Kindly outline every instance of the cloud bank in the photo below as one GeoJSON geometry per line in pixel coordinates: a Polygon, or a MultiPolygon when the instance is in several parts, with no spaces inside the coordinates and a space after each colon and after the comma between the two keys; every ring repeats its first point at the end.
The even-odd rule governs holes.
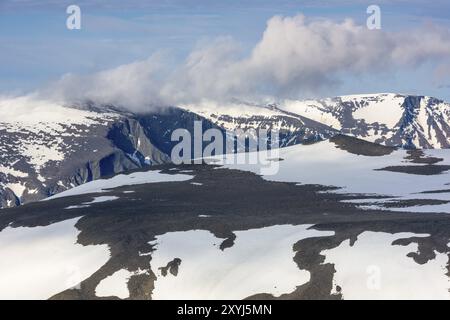
{"type": "Polygon", "coordinates": [[[229,38],[222,38],[192,51],[182,64],[175,65],[161,53],[154,54],[147,59],[90,75],[84,76],[69,74],[47,88],[40,91],[40,95],[68,102],[87,99],[100,103],[120,105],[135,111],[144,111],[157,107],[193,103],[206,99],[220,101],[232,99],[248,99],[257,100],[269,97],[282,98],[297,98],[307,95],[313,95],[339,83],[346,76],[384,72],[393,72],[400,68],[413,68],[428,62],[437,62],[448,63],[450,59],[450,31],[432,26],[425,26],[419,29],[399,32],[388,32],[381,30],[368,30],[365,25],[357,25],[351,19],[340,22],[324,19],[311,21],[302,15],[291,17],[276,16],[270,19],[260,41],[255,46],[248,55],[243,55],[238,44],[229,38]]]}

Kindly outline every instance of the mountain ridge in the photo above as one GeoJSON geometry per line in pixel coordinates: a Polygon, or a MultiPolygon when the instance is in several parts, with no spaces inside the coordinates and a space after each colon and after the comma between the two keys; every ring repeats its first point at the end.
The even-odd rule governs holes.
{"type": "Polygon", "coordinates": [[[384,93],[380,94],[353,95],[317,100],[305,100],[301,101],[287,100],[279,106],[284,110],[295,113],[329,125],[342,133],[388,146],[396,146],[411,149],[437,149],[450,147],[450,127],[448,123],[450,119],[450,104],[436,98],[425,96],[406,95],[391,93],[384,93]]]}
{"type": "Polygon", "coordinates": [[[170,162],[170,151],[177,142],[171,141],[171,132],[181,127],[192,133],[194,121],[202,121],[204,130],[214,128],[222,131],[238,129],[263,129],[280,131],[280,147],[317,142],[342,134],[365,140],[389,147],[418,148],[450,148],[450,126],[446,124],[450,117],[450,105],[441,100],[429,97],[384,93],[377,94],[344,96],[319,100],[289,101],[275,104],[259,105],[237,102],[227,105],[208,103],[167,108],[163,112],[143,113],[134,113],[113,105],[99,105],[88,101],[68,107],[25,97],[0,100],[0,151],[0,207],[11,207],[44,198],[92,180],[111,175],[127,170],[170,162]],[[386,110],[392,110],[392,114],[386,114],[386,110]]]}

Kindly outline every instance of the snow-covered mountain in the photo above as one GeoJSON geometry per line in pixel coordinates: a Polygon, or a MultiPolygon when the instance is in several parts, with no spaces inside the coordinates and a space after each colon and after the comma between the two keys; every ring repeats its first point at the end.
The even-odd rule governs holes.
{"type": "Polygon", "coordinates": [[[29,96],[0,100],[0,208],[16,206],[22,203],[42,199],[86,182],[127,170],[170,161],[171,150],[177,142],[170,141],[174,129],[183,128],[193,133],[195,120],[203,121],[203,129],[217,128],[223,131],[238,129],[265,129],[279,131],[282,147],[324,140],[341,133],[384,145],[411,148],[450,148],[450,105],[434,98],[393,94],[372,94],[347,96],[320,100],[300,101],[286,101],[276,104],[260,105],[238,102],[223,104],[208,102],[170,108],[158,113],[134,114],[112,106],[98,106],[92,103],[69,107],[34,99],[29,96]]]}
{"type": "Polygon", "coordinates": [[[231,130],[240,129],[244,130],[251,129],[264,129],[277,131],[280,135],[280,146],[283,147],[303,143],[309,143],[323,140],[335,135],[337,131],[328,125],[301,115],[282,110],[275,104],[259,105],[242,102],[220,104],[213,102],[204,102],[193,105],[184,105],[179,107],[183,109],[195,113],[199,115],[225,130],[231,130]]]}
{"type": "Polygon", "coordinates": [[[403,95],[390,93],[381,94],[353,95],[320,100],[293,101],[293,100],[284,101],[279,107],[284,110],[312,119],[338,130],[344,134],[350,135],[373,142],[390,146],[401,146],[407,148],[437,149],[450,147],[450,104],[431,97],[403,95]]]}
{"type": "MultiPolygon", "coordinates": [[[[326,139],[336,132],[328,127],[298,116],[287,116],[284,112],[258,107],[247,107],[248,112],[239,117],[234,113],[223,115],[223,118],[216,119],[192,107],[192,111],[186,108],[171,108],[159,113],[135,114],[109,106],[97,106],[91,103],[68,107],[46,101],[25,97],[0,100],[0,208],[11,207],[24,203],[44,198],[92,180],[111,175],[127,170],[170,161],[170,153],[176,142],[171,141],[171,134],[175,129],[183,128],[193,133],[195,120],[203,121],[203,130],[210,128],[217,128],[221,130],[250,127],[280,130],[283,146],[326,139]]],[[[247,106],[239,105],[241,109],[247,106]]]]}
{"type": "Polygon", "coordinates": [[[113,111],[97,111],[69,108],[46,101],[40,101],[24,97],[12,99],[8,99],[0,101],[0,207],[11,207],[26,202],[40,199],[94,179],[129,169],[140,167],[146,164],[161,163],[168,161],[168,156],[155,147],[145,134],[143,129],[137,121],[113,111]]]}
{"type": "Polygon", "coordinates": [[[256,105],[241,103],[222,105],[211,103],[182,106],[182,108],[198,114],[226,129],[264,127],[294,133],[306,128],[299,141],[289,139],[289,135],[283,142],[282,146],[305,142],[309,138],[316,141],[333,134],[337,132],[384,145],[408,148],[431,149],[450,148],[450,104],[433,97],[405,95],[390,93],[379,93],[377,94],[353,95],[315,100],[287,100],[267,105],[256,105]]]}

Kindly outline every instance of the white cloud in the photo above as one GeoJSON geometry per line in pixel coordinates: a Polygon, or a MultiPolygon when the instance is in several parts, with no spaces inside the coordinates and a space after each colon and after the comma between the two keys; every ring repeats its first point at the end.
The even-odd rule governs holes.
{"type": "Polygon", "coordinates": [[[145,60],[119,66],[115,68],[103,71],[90,75],[83,75],[65,74],[60,80],[39,92],[38,95],[43,95],[59,102],[76,102],[87,100],[108,104],[117,104],[129,107],[135,109],[144,108],[147,106],[155,107],[154,106],[164,105],[165,101],[161,100],[160,89],[165,80],[163,76],[166,71],[166,62],[160,54],[154,54],[145,60]]]}
{"type": "Polygon", "coordinates": [[[276,16],[270,19],[261,39],[248,56],[242,56],[239,45],[229,38],[221,38],[204,47],[198,48],[191,53],[182,65],[170,67],[161,54],[152,55],[149,59],[129,64],[88,76],[67,75],[48,90],[44,92],[60,99],[88,99],[104,103],[119,104],[135,110],[145,110],[149,107],[195,102],[202,99],[212,99],[217,100],[233,98],[256,99],[269,96],[282,97],[297,97],[314,94],[339,82],[343,74],[362,74],[384,72],[395,72],[396,68],[414,67],[425,62],[450,59],[450,31],[432,26],[426,26],[419,29],[400,32],[388,32],[381,30],[369,30],[363,25],[357,25],[351,19],[340,22],[326,19],[310,20],[301,15],[291,17],[276,16]]]}

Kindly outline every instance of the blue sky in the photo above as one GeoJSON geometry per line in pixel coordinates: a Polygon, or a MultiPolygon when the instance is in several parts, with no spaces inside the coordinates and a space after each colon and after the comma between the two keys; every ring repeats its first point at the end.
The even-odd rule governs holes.
{"type": "MultiPolygon", "coordinates": [[[[182,61],[196,48],[209,43],[220,37],[228,36],[241,45],[244,54],[249,53],[260,40],[268,20],[275,15],[292,16],[301,13],[310,18],[316,19],[323,18],[335,21],[351,18],[358,24],[364,25],[367,17],[366,9],[369,4],[378,4],[382,11],[382,30],[388,32],[405,31],[429,24],[450,30],[450,1],[402,1],[366,1],[362,0],[326,1],[322,0],[310,1],[222,0],[122,1],[116,0],[102,1],[0,0],[0,93],[20,94],[39,88],[68,74],[86,75],[136,61],[145,60],[155,52],[162,52],[170,57],[171,63],[176,64],[182,61]],[[82,30],[68,30],[66,26],[66,7],[72,3],[80,6],[82,13],[82,30]]],[[[431,95],[450,101],[450,68],[443,68],[431,60],[416,66],[396,68],[373,73],[348,74],[344,71],[339,76],[339,84],[319,93],[328,96],[355,93],[380,92],[396,92],[431,95]]]]}

